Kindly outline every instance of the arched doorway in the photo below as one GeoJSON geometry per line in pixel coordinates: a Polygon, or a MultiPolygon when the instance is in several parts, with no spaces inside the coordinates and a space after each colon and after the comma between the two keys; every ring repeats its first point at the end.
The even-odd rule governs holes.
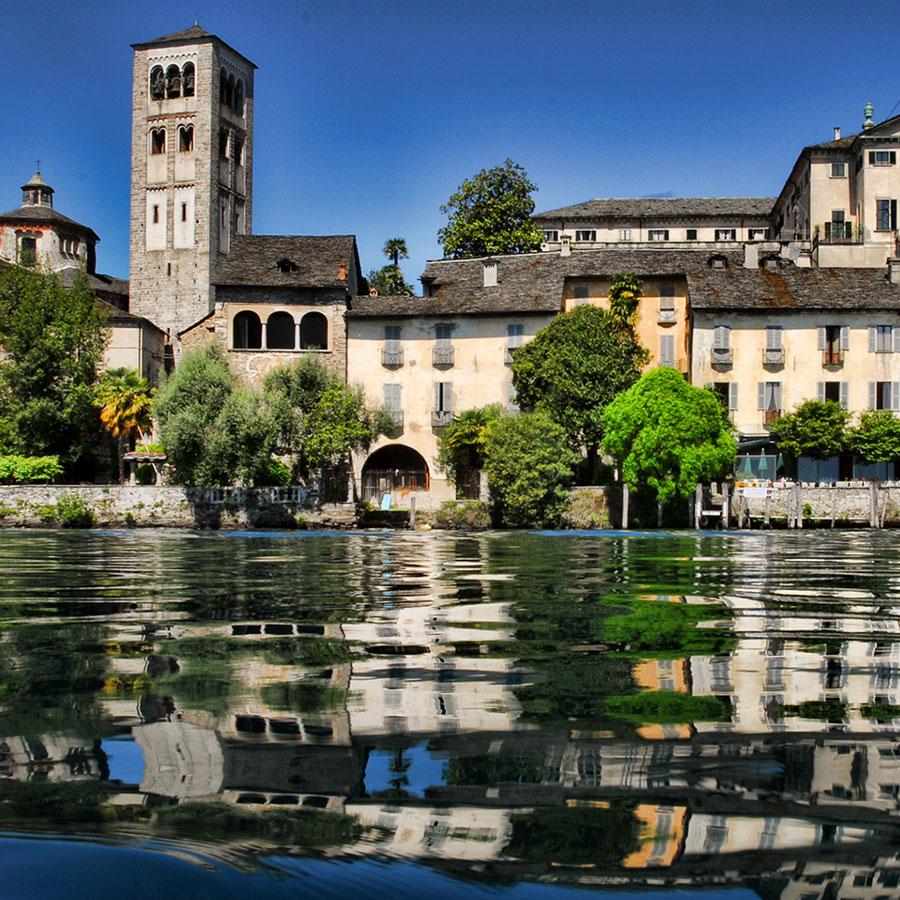
{"type": "Polygon", "coordinates": [[[367,459],[362,468],[362,499],[380,506],[385,494],[391,494],[394,505],[413,492],[429,490],[429,474],[427,464],[423,456],[410,447],[400,444],[391,444],[374,451],[367,459]]]}

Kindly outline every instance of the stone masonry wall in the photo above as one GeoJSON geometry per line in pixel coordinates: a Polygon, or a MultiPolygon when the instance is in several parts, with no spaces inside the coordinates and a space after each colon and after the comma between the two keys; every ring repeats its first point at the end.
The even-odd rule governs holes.
{"type": "Polygon", "coordinates": [[[296,488],[219,489],[189,488],[174,486],[70,486],[50,485],[0,486],[0,527],[49,527],[59,524],[54,510],[60,497],[77,497],[91,510],[98,527],[169,527],[214,529],[279,528],[352,528],[355,522],[354,504],[315,505],[315,496],[296,488]]]}

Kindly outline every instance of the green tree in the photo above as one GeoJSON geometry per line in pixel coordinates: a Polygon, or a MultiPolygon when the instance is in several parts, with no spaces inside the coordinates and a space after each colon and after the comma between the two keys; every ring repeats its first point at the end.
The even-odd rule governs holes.
{"type": "Polygon", "coordinates": [[[834,401],[808,400],[798,406],[794,412],[782,415],[771,425],[771,432],[781,452],[795,460],[800,456],[809,456],[820,459],[827,458],[841,453],[846,443],[846,430],[850,414],[834,401]]]}
{"type": "Polygon", "coordinates": [[[380,410],[370,410],[367,406],[361,389],[348,387],[341,378],[314,359],[304,358],[290,365],[274,369],[264,380],[264,390],[273,415],[277,452],[294,457],[296,474],[307,478],[313,469],[349,463],[348,456],[354,450],[367,450],[376,437],[390,427],[386,415],[380,410]]]}
{"type": "Polygon", "coordinates": [[[0,452],[34,455],[58,454],[69,476],[92,468],[95,442],[99,432],[93,401],[94,386],[107,337],[103,327],[105,318],[84,273],[78,274],[70,290],[65,288],[56,276],[21,267],[12,267],[0,277],[0,343],[6,354],[0,365],[0,452]]]}
{"type": "Polygon", "coordinates": [[[514,527],[551,526],[559,520],[573,476],[573,468],[580,457],[567,447],[567,435],[543,410],[498,419],[487,429],[485,467],[497,516],[502,524],[514,527]]]}
{"type": "Polygon", "coordinates": [[[386,241],[383,250],[384,255],[391,260],[394,267],[399,267],[400,258],[408,258],[408,251],[406,243],[403,238],[393,238],[386,241]]]}
{"type": "Polygon", "coordinates": [[[636,319],[639,302],[642,295],[642,283],[636,276],[619,274],[612,279],[609,291],[610,310],[614,317],[623,323],[633,325],[636,319]]]}
{"type": "Polygon", "coordinates": [[[603,411],[613,398],[637,381],[642,367],[649,359],[649,353],[640,345],[630,325],[625,326],[611,313],[590,305],[583,305],[556,318],[529,343],[515,351],[512,366],[513,380],[519,404],[524,409],[544,409],[565,431],[569,445],[574,449],[586,448],[592,465],[603,434],[603,411]]]}
{"type": "Polygon", "coordinates": [[[380,269],[368,271],[367,280],[370,288],[374,288],[381,296],[415,296],[415,289],[406,282],[402,271],[398,265],[392,263],[384,266],[380,269]]]}
{"type": "Polygon", "coordinates": [[[459,470],[480,470],[484,465],[488,429],[491,424],[501,418],[504,414],[503,408],[497,403],[485,407],[462,411],[443,431],[438,439],[437,466],[454,482],[459,470]]]}
{"type": "Polygon", "coordinates": [[[648,372],[635,384],[610,403],[603,414],[604,437],[602,446],[619,464],[623,480],[634,490],[649,489],[661,504],[677,496],[687,497],[693,492],[697,483],[725,475],[731,470],[737,446],[724,410],[713,391],[692,387],[677,370],[661,367],[648,372]]]}
{"type": "Polygon", "coordinates": [[[846,443],[849,449],[871,463],[889,462],[900,457],[900,419],[888,410],[869,410],[861,413],[858,425],[848,430],[846,443]]]}
{"type": "Polygon", "coordinates": [[[99,408],[100,419],[103,426],[117,442],[118,470],[120,482],[124,480],[123,456],[127,445],[152,427],[152,391],[147,380],[141,377],[137,371],[125,368],[117,368],[104,372],[94,390],[94,405],[99,408]]]}
{"type": "Polygon", "coordinates": [[[504,165],[481,171],[471,179],[464,181],[440,210],[449,217],[447,225],[439,230],[438,237],[446,257],[463,258],[500,254],[523,253],[539,250],[542,240],[541,231],[530,217],[534,209],[534,202],[530,195],[536,188],[522,167],[507,159],[504,165]]]}

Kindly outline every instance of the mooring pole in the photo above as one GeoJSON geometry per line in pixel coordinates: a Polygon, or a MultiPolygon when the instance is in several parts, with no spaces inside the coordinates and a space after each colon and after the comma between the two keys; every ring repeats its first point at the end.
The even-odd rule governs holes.
{"type": "Polygon", "coordinates": [[[703,498],[703,485],[698,483],[695,488],[694,505],[694,526],[695,530],[699,530],[701,525],[703,498]]]}
{"type": "Polygon", "coordinates": [[[729,527],[730,505],[730,493],[728,481],[722,482],[722,496],[723,500],[721,521],[722,519],[722,527],[727,530],[729,527]]]}
{"type": "Polygon", "coordinates": [[[870,484],[870,527],[874,528],[877,527],[878,522],[877,515],[877,496],[876,492],[877,488],[876,482],[872,481],[870,484]]]}
{"type": "Polygon", "coordinates": [[[410,498],[410,502],[409,525],[411,529],[415,529],[416,525],[416,498],[414,494],[410,498]]]}
{"type": "Polygon", "coordinates": [[[622,487],[622,515],[621,526],[623,530],[628,530],[629,510],[629,490],[627,482],[623,482],[622,487]]]}

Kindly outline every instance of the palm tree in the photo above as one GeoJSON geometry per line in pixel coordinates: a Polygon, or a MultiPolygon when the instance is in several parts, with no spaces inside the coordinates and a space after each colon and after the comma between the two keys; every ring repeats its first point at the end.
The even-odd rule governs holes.
{"type": "Polygon", "coordinates": [[[124,457],[126,442],[130,443],[135,438],[140,438],[152,425],[151,409],[153,392],[147,380],[139,375],[137,371],[125,368],[118,368],[105,371],[95,389],[93,404],[100,409],[100,419],[104,427],[117,442],[119,481],[124,481],[124,457]]]}
{"type": "Polygon", "coordinates": [[[609,291],[610,309],[615,318],[624,325],[634,325],[640,300],[642,296],[642,282],[633,275],[615,275],[611,283],[609,291]]]}
{"type": "Polygon", "coordinates": [[[399,266],[399,260],[402,258],[408,258],[408,250],[404,238],[394,238],[386,241],[383,249],[384,255],[390,259],[394,266],[399,266]]]}

